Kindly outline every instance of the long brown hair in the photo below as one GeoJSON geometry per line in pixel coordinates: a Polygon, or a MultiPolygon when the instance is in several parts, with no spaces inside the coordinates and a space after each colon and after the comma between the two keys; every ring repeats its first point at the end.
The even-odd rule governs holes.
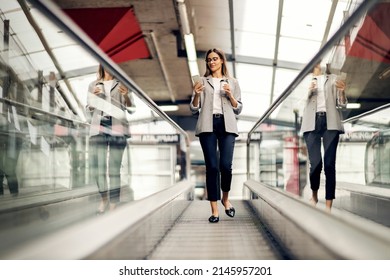
{"type": "MultiPolygon", "coordinates": [[[[98,70],[97,73],[97,80],[104,80],[105,76],[105,71],[107,71],[110,75],[111,73],[109,71],[105,70],[106,69],[102,66],[104,65],[99,64],[98,70]]],[[[112,75],[113,80],[115,77],[112,75]]]]}
{"type": "Polygon", "coordinates": [[[222,75],[226,77],[230,77],[227,67],[226,62],[227,62],[226,57],[223,51],[219,49],[215,48],[211,48],[213,49],[209,49],[206,53],[205,59],[206,65],[206,70],[204,76],[205,77],[211,75],[211,71],[208,65],[207,60],[208,55],[213,52],[217,54],[222,61],[222,75]]]}
{"type": "Polygon", "coordinates": [[[97,75],[97,79],[100,80],[104,79],[105,74],[104,69],[104,68],[100,63],[98,68],[97,75]]]}

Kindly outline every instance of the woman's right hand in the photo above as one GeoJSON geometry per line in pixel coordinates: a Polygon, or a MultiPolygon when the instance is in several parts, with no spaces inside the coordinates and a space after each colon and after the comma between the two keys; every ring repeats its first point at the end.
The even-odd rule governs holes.
{"type": "Polygon", "coordinates": [[[100,87],[94,87],[94,91],[92,92],[96,95],[100,95],[98,94],[102,93],[102,91],[100,87]]]}
{"type": "Polygon", "coordinates": [[[345,90],[345,81],[341,80],[336,80],[335,85],[338,90],[343,91],[345,90]]]}
{"type": "Polygon", "coordinates": [[[313,90],[317,89],[317,79],[312,79],[311,83],[310,84],[309,90],[313,91],[313,90]]]}
{"type": "Polygon", "coordinates": [[[198,95],[204,90],[204,85],[200,82],[196,82],[193,87],[194,92],[198,95]]]}

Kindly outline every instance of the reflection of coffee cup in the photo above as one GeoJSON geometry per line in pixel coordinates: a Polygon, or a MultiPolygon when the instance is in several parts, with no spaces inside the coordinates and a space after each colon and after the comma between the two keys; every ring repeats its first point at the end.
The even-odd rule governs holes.
{"type": "Polygon", "coordinates": [[[98,95],[102,97],[103,95],[104,97],[104,84],[101,82],[97,82],[95,85],[95,87],[99,89],[98,94],[98,95]]]}
{"type": "Polygon", "coordinates": [[[316,94],[317,94],[318,86],[318,82],[317,78],[313,78],[311,84],[310,92],[310,96],[312,96],[316,94]]]}
{"type": "Polygon", "coordinates": [[[312,88],[315,89],[318,87],[317,80],[317,78],[313,78],[312,81],[312,88]]]}
{"type": "Polygon", "coordinates": [[[317,94],[318,88],[318,82],[317,78],[313,77],[311,83],[311,84],[309,88],[309,93],[308,97],[310,98],[315,95],[317,94]]]}

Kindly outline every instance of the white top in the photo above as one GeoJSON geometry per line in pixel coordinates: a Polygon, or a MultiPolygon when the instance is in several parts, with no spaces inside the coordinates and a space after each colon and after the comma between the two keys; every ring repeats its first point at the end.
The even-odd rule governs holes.
{"type": "Polygon", "coordinates": [[[107,102],[111,102],[111,94],[110,94],[113,83],[114,80],[106,80],[104,81],[103,82],[104,86],[104,90],[106,97],[107,102]]]}
{"type": "Polygon", "coordinates": [[[213,111],[213,114],[223,114],[222,107],[221,88],[221,78],[212,78],[213,82],[214,90],[213,111]]]}
{"type": "MultiPolygon", "coordinates": [[[[112,103],[111,102],[111,90],[113,83],[114,80],[106,80],[104,81],[103,81],[105,97],[106,102],[112,103]]],[[[108,113],[103,113],[103,116],[110,116],[110,111],[106,112],[108,113]]],[[[108,110],[112,109],[110,108],[112,107],[108,107],[108,110]]]]}
{"type": "Polygon", "coordinates": [[[320,112],[326,112],[325,94],[324,90],[324,86],[327,79],[325,75],[318,75],[320,76],[315,76],[313,77],[317,79],[317,110],[315,111],[320,112]]]}

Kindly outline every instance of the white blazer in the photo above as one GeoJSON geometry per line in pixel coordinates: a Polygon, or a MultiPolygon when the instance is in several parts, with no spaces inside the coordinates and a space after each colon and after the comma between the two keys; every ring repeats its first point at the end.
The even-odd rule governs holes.
{"type": "Polygon", "coordinates": [[[135,105],[133,96],[131,92],[128,93],[132,105],[130,108],[126,108],[124,96],[119,91],[119,80],[114,79],[110,92],[110,102],[100,97],[93,93],[95,86],[98,81],[95,81],[89,84],[87,102],[87,114],[89,114],[91,122],[90,126],[89,135],[90,136],[98,135],[100,133],[104,133],[117,136],[130,136],[130,127],[126,116],[128,111],[130,113],[134,112],[135,105]],[[112,117],[112,124],[111,128],[104,127],[100,125],[103,114],[108,115],[112,117]]]}
{"type": "MultiPolygon", "coordinates": [[[[199,114],[197,124],[196,123],[195,135],[199,136],[200,133],[213,131],[213,112],[214,90],[212,75],[207,77],[201,77],[203,84],[206,86],[200,95],[200,103],[199,107],[193,107],[192,102],[195,96],[195,92],[193,92],[190,105],[190,108],[193,114],[195,115],[199,114]]],[[[237,120],[236,116],[240,114],[242,110],[241,91],[237,80],[233,78],[228,78],[228,82],[233,93],[234,98],[236,99],[238,103],[237,108],[233,108],[230,101],[227,97],[222,97],[222,109],[224,117],[225,126],[226,132],[232,133],[238,136],[237,120]]]]}

